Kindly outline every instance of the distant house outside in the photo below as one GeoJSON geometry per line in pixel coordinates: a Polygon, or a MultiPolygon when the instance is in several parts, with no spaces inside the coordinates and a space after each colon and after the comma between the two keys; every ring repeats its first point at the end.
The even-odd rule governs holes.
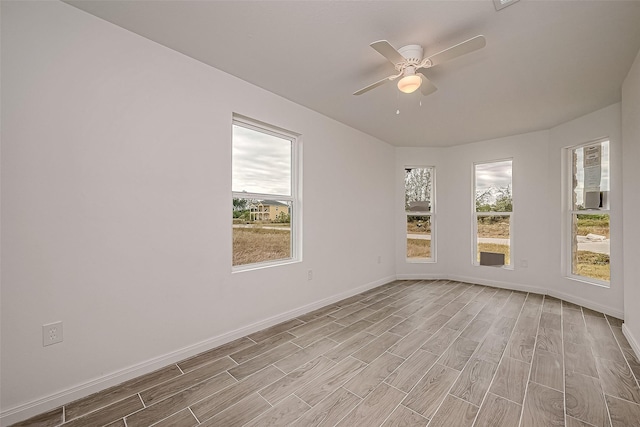
{"type": "Polygon", "coordinates": [[[250,210],[250,221],[275,221],[284,217],[288,218],[290,214],[290,209],[287,204],[271,200],[265,200],[250,204],[249,208],[250,210]]]}

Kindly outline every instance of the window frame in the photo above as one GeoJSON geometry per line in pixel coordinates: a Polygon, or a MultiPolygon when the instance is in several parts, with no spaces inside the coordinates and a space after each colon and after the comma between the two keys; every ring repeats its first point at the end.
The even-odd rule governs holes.
{"type": "MultiPolygon", "coordinates": [[[[232,273],[247,271],[302,262],[302,238],[301,234],[302,221],[301,184],[301,135],[275,126],[240,115],[234,114],[232,118],[231,129],[231,198],[266,200],[282,201],[291,203],[290,222],[290,257],[274,260],[263,261],[239,265],[232,265],[232,273]],[[233,126],[240,127],[290,141],[291,145],[291,194],[262,193],[239,191],[233,191],[233,126]]],[[[232,223],[232,235],[231,250],[233,259],[233,220],[232,223]]]]}
{"type": "Polygon", "coordinates": [[[499,159],[473,162],[472,167],[472,221],[472,238],[473,242],[472,246],[471,257],[472,265],[479,267],[490,267],[495,268],[495,266],[488,266],[480,265],[478,259],[479,255],[478,246],[478,217],[491,216],[509,216],[509,253],[510,263],[499,267],[505,270],[515,270],[514,244],[513,246],[514,238],[514,207],[514,200],[513,169],[514,161],[513,157],[499,159]],[[477,212],[476,207],[476,165],[505,162],[510,160],[512,173],[511,178],[511,186],[512,208],[512,212],[499,212],[495,211],[477,212]]]}
{"type": "Polygon", "coordinates": [[[406,207],[403,207],[404,217],[404,223],[403,230],[405,243],[404,248],[405,262],[411,264],[418,264],[437,263],[436,222],[436,209],[437,204],[436,199],[436,167],[423,165],[419,166],[405,165],[403,169],[403,195],[406,191],[406,181],[404,181],[407,169],[431,169],[431,188],[430,195],[431,207],[430,211],[415,211],[407,212],[406,207]],[[430,257],[410,258],[407,255],[407,249],[406,245],[407,241],[407,232],[406,227],[408,216],[429,216],[431,228],[430,251],[431,255],[430,257]]]}
{"type": "MultiPolygon", "coordinates": [[[[607,288],[611,288],[611,279],[606,281],[573,273],[573,215],[599,215],[606,214],[609,218],[609,230],[611,230],[611,200],[608,209],[586,209],[580,210],[574,209],[573,200],[573,151],[580,148],[604,143],[608,142],[609,166],[608,170],[609,176],[609,196],[611,193],[612,174],[611,161],[611,137],[602,137],[593,140],[564,148],[565,155],[566,179],[566,184],[567,188],[564,195],[565,199],[565,225],[567,230],[564,234],[564,240],[565,264],[563,267],[563,272],[566,278],[576,281],[600,287],[607,288]]],[[[611,274],[611,251],[610,252],[609,271],[611,274]]]]}

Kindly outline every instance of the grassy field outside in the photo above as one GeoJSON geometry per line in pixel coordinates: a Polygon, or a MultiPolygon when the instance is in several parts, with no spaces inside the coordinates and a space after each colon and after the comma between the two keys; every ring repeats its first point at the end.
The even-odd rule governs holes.
{"type": "Polygon", "coordinates": [[[407,238],[407,258],[431,258],[431,251],[430,247],[431,241],[424,239],[411,239],[407,238]]]}
{"type": "Polygon", "coordinates": [[[429,221],[415,221],[407,220],[407,233],[416,234],[431,234],[431,225],[429,221]]]}
{"type": "MultiPolygon", "coordinates": [[[[289,224],[264,223],[270,228],[264,228],[257,224],[253,227],[233,227],[233,266],[291,258],[291,234],[289,229],[272,229],[277,227],[288,228],[289,224]]],[[[578,251],[578,258],[577,269],[574,274],[606,281],[610,281],[610,268],[608,255],[585,251],[578,251]]],[[[602,235],[609,237],[609,225],[608,218],[595,218],[585,215],[581,215],[578,219],[578,234],[584,236],[590,233],[602,235]]],[[[478,221],[478,237],[509,238],[509,225],[508,220],[485,223],[478,221]]],[[[406,257],[410,259],[431,257],[431,241],[426,239],[407,239],[406,257]]],[[[505,263],[510,265],[510,255],[509,246],[491,243],[479,243],[478,248],[478,260],[479,262],[479,251],[505,253],[505,263]]],[[[407,232],[413,234],[431,234],[431,225],[427,222],[407,221],[407,232]]]]}
{"type": "Polygon", "coordinates": [[[582,215],[577,215],[577,234],[580,236],[585,236],[588,234],[595,234],[605,236],[607,239],[610,238],[610,234],[609,215],[582,215]]]}
{"type": "Polygon", "coordinates": [[[258,228],[247,228],[233,227],[233,266],[256,263],[267,261],[286,259],[291,257],[291,234],[289,229],[285,230],[258,228]]]}
{"type": "Polygon", "coordinates": [[[587,251],[577,251],[577,264],[575,274],[582,276],[593,278],[605,281],[610,281],[610,259],[609,255],[596,253],[587,251]]]}
{"type": "MultiPolygon", "coordinates": [[[[606,254],[577,250],[577,262],[573,273],[582,276],[610,282],[610,256],[606,254]]],[[[596,214],[592,215],[580,214],[574,218],[578,236],[585,236],[592,234],[603,236],[608,239],[610,238],[610,230],[609,215],[602,215],[596,214]]]]}
{"type": "MultiPolygon", "coordinates": [[[[431,240],[426,238],[422,239],[411,238],[407,238],[407,244],[406,255],[407,259],[418,259],[431,258],[431,240]]],[[[429,216],[421,215],[423,216],[407,216],[406,229],[407,234],[420,235],[426,237],[431,235],[431,224],[429,216]]]]}
{"type": "Polygon", "coordinates": [[[503,219],[498,220],[494,222],[492,221],[483,221],[489,217],[483,217],[478,219],[477,228],[478,233],[478,237],[489,238],[509,238],[510,233],[510,229],[509,218],[503,219]]]}

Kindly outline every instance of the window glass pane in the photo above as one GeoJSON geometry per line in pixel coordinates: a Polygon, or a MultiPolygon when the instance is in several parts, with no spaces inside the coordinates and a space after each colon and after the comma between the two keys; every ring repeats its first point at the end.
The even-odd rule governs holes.
{"type": "Polygon", "coordinates": [[[407,258],[431,258],[431,218],[427,215],[419,215],[413,216],[407,215],[407,258]]]}
{"type": "Polygon", "coordinates": [[[601,215],[572,214],[573,241],[572,250],[572,273],[578,275],[605,281],[610,281],[610,246],[609,223],[609,215],[605,214],[601,215]]]}
{"type": "Polygon", "coordinates": [[[432,212],[432,168],[405,168],[405,210],[408,212],[432,212]]]}
{"type": "Polygon", "coordinates": [[[485,252],[500,253],[505,255],[505,265],[511,265],[510,254],[510,216],[477,215],[477,262],[480,262],[480,252],[485,252]]]}
{"type": "Polygon", "coordinates": [[[593,209],[609,209],[609,141],[605,141],[594,144],[580,147],[572,150],[572,163],[573,175],[572,186],[573,190],[572,195],[572,210],[593,209]]]}
{"type": "Polygon", "coordinates": [[[292,201],[258,200],[233,198],[233,266],[291,258],[291,227],[292,201]]]}
{"type": "Polygon", "coordinates": [[[475,190],[476,212],[512,212],[512,160],[475,164],[475,190]]]}
{"type": "Polygon", "coordinates": [[[292,141],[283,137],[278,137],[234,124],[233,129],[232,160],[232,192],[243,192],[284,195],[291,196],[292,141]]]}

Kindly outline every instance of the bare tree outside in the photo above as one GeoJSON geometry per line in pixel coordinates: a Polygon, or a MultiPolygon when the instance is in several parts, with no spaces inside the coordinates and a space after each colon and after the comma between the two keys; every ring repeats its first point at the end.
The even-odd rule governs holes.
{"type": "Polygon", "coordinates": [[[433,168],[424,168],[405,168],[405,204],[406,220],[407,248],[406,257],[409,259],[427,259],[432,258],[432,224],[433,168]]]}

